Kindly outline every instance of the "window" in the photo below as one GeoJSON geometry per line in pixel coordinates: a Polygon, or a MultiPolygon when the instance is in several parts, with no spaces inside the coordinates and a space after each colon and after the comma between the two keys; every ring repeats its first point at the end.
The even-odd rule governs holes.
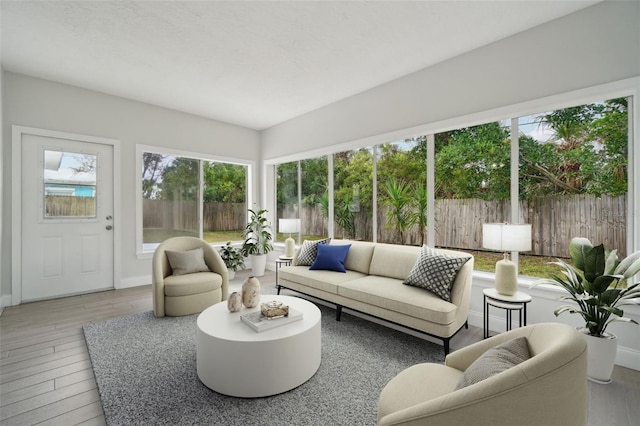
{"type": "Polygon", "coordinates": [[[521,209],[526,215],[525,222],[532,224],[533,251],[520,255],[522,273],[535,276],[546,275],[547,268],[538,265],[536,258],[541,256],[548,259],[569,258],[568,245],[572,237],[586,237],[595,245],[603,243],[606,249],[617,249],[619,258],[626,257],[628,171],[628,99],[620,98],[540,113],[519,118],[520,148],[519,190],[521,201],[521,209]]]}
{"type": "Polygon", "coordinates": [[[423,137],[399,142],[383,144],[376,147],[377,156],[376,167],[377,191],[377,241],[385,243],[422,245],[425,241],[426,229],[427,194],[426,189],[426,142],[423,137]]]}
{"type": "MultiPolygon", "coordinates": [[[[313,158],[292,162],[276,165],[277,219],[300,219],[301,229],[299,235],[291,235],[300,243],[302,239],[314,240],[323,238],[328,235],[328,196],[327,185],[328,173],[327,156],[313,158]]],[[[287,233],[283,234],[278,230],[276,241],[282,241],[290,235],[287,233]]]]}
{"type": "Polygon", "coordinates": [[[247,202],[247,192],[246,188],[247,176],[247,166],[223,162],[203,161],[203,180],[204,184],[203,197],[203,209],[202,213],[203,223],[203,240],[213,243],[222,243],[240,240],[242,231],[246,224],[247,202]]]}
{"type": "Polygon", "coordinates": [[[44,150],[44,169],[43,182],[44,210],[43,214],[45,219],[76,218],[96,218],[96,181],[97,159],[96,155],[49,150],[44,150]]]}
{"type": "MultiPolygon", "coordinates": [[[[512,222],[510,212],[510,131],[502,122],[492,122],[481,125],[435,134],[435,246],[469,251],[482,250],[482,223],[512,222]]],[[[501,258],[500,253],[476,253],[475,269],[490,271],[495,270],[495,262],[501,258]]]]}
{"type": "Polygon", "coordinates": [[[372,207],[373,190],[372,186],[373,178],[373,156],[371,147],[357,150],[341,152],[334,154],[334,217],[335,223],[334,238],[351,239],[366,241],[373,241],[372,207]]]}
{"type": "Polygon", "coordinates": [[[300,213],[302,234],[304,239],[312,240],[324,238],[328,235],[328,173],[327,156],[322,157],[307,159],[300,161],[301,183],[301,199],[300,203],[302,207],[300,213]]]}
{"type": "MultiPolygon", "coordinates": [[[[294,161],[277,165],[276,176],[277,199],[276,214],[276,219],[298,219],[300,202],[299,197],[299,161],[294,161]]],[[[274,241],[284,241],[290,234],[282,234],[278,228],[278,233],[274,241]]],[[[291,237],[297,240],[297,235],[291,237]]]]}
{"type": "Polygon", "coordinates": [[[142,149],[140,153],[141,172],[142,230],[141,243],[143,251],[151,251],[161,242],[168,238],[178,236],[192,236],[202,238],[209,243],[223,243],[227,241],[240,241],[242,230],[246,224],[247,200],[248,165],[229,163],[189,157],[142,149]]]}
{"type": "Polygon", "coordinates": [[[502,254],[485,250],[482,246],[482,224],[497,222],[527,223],[532,225],[532,250],[515,256],[521,275],[543,277],[555,269],[548,261],[568,256],[568,245],[572,237],[587,237],[595,244],[604,244],[607,249],[617,249],[622,258],[638,241],[627,242],[629,223],[629,104],[633,98],[617,98],[516,117],[506,116],[501,120],[390,142],[333,153],[326,167],[330,180],[318,182],[304,171],[305,159],[295,162],[301,173],[300,218],[313,222],[306,209],[319,192],[305,186],[327,187],[319,198],[323,218],[333,217],[333,223],[326,223],[333,237],[411,245],[432,244],[438,247],[469,251],[475,255],[475,270],[493,272],[502,254]],[[329,213],[329,200],[333,200],[333,212],[329,213]]]}

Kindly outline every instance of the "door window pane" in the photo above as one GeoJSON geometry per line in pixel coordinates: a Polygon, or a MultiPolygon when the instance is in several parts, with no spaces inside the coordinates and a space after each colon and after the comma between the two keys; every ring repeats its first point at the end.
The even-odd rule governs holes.
{"type": "Polygon", "coordinates": [[[44,150],[43,192],[44,196],[44,217],[48,219],[55,218],[96,218],[96,175],[97,159],[96,155],[49,150],[44,150]]]}

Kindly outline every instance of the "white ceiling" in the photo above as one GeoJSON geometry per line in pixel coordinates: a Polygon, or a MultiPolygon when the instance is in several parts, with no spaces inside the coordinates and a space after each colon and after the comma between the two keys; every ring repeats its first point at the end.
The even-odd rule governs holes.
{"type": "Polygon", "coordinates": [[[482,46],[599,2],[597,1],[280,1],[15,1],[1,0],[2,67],[7,70],[95,90],[260,130],[482,46]]]}

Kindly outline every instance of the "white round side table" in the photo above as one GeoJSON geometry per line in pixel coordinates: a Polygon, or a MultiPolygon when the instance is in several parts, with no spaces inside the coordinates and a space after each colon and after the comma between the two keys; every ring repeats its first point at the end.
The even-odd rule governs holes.
{"type": "Polygon", "coordinates": [[[488,288],[483,290],[484,304],[484,309],[483,314],[484,318],[484,338],[488,338],[490,333],[489,326],[489,307],[492,306],[506,310],[506,330],[509,331],[512,327],[512,315],[513,311],[517,310],[519,315],[519,327],[526,326],[526,314],[527,305],[532,299],[530,295],[519,291],[510,296],[498,293],[495,288],[488,288]]]}

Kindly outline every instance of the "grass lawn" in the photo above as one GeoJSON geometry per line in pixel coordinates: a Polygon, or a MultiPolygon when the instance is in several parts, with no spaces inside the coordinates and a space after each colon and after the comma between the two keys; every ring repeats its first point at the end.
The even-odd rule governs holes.
{"type": "MultiPolygon", "coordinates": [[[[555,258],[536,256],[532,256],[520,254],[519,259],[519,271],[521,275],[527,276],[548,278],[550,272],[558,272],[558,267],[547,263],[556,260],[555,258]]],[[[474,255],[474,269],[479,271],[494,272],[496,262],[503,257],[502,253],[481,251],[467,251],[474,255]]],[[[210,243],[219,244],[223,244],[228,241],[235,242],[242,242],[242,230],[234,230],[232,231],[210,231],[204,232],[203,239],[210,243]]],[[[184,231],[180,232],[176,231],[171,232],[162,230],[148,229],[144,231],[144,242],[160,242],[172,236],[193,236],[197,237],[198,233],[184,231]]],[[[300,241],[324,238],[321,236],[309,235],[303,235],[300,241]]],[[[275,236],[277,241],[282,242],[288,237],[288,234],[283,234],[279,233],[275,236]]]]}
{"type": "MultiPolygon", "coordinates": [[[[537,256],[533,256],[521,254],[519,256],[519,275],[543,278],[548,278],[550,273],[560,271],[557,266],[548,264],[548,262],[556,261],[557,258],[537,256]]],[[[497,252],[475,251],[469,251],[474,257],[474,269],[479,271],[494,272],[496,262],[503,258],[503,254],[497,252]]]]}

